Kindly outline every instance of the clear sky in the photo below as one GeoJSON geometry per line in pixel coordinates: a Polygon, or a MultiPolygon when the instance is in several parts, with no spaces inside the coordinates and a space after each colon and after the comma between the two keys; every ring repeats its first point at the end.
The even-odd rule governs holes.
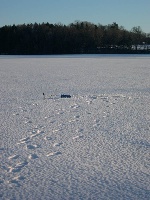
{"type": "Polygon", "coordinates": [[[91,22],[97,24],[99,23],[103,25],[107,25],[115,22],[119,24],[119,26],[124,26],[125,29],[130,30],[135,26],[140,26],[145,33],[150,33],[150,0],[0,0],[0,27],[6,25],[34,23],[35,22],[40,23],[44,22],[55,23],[61,23],[67,25],[77,20],[82,21],[86,21],[91,22]]]}

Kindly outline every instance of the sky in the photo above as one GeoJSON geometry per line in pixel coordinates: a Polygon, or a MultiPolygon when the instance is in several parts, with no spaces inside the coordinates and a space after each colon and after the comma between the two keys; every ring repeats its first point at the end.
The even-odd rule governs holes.
{"type": "Polygon", "coordinates": [[[56,23],[61,23],[67,25],[77,20],[80,21],[86,21],[91,22],[95,24],[99,24],[106,25],[116,22],[119,26],[123,26],[125,29],[130,30],[135,26],[140,26],[145,33],[150,33],[150,0],[0,0],[0,27],[7,25],[13,25],[33,23],[37,22],[38,23],[45,23],[47,22],[55,24],[56,23]]]}

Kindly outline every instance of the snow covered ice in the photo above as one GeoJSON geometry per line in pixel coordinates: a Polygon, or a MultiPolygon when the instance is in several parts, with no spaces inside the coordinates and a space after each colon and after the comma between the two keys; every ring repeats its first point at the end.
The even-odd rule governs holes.
{"type": "Polygon", "coordinates": [[[85,55],[81,56],[0,56],[0,96],[1,110],[0,163],[1,167],[0,188],[0,198],[3,200],[42,200],[120,200],[141,200],[150,199],[150,89],[150,56],[126,55],[127,56],[105,55],[85,55]],[[69,94],[72,98],[60,98],[62,94],[69,94]],[[43,92],[46,96],[43,100],[43,92]]]}

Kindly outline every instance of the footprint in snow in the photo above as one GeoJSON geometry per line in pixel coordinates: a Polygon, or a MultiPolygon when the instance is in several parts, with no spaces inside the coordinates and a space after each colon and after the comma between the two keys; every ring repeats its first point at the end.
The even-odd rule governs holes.
{"type": "Polygon", "coordinates": [[[11,186],[15,184],[15,186],[20,187],[19,181],[15,179],[12,179],[6,182],[11,185],[11,186]]]}
{"type": "Polygon", "coordinates": [[[60,155],[62,153],[58,151],[56,152],[52,152],[46,155],[46,156],[50,157],[48,156],[53,156],[60,155]]]}
{"type": "Polygon", "coordinates": [[[38,104],[36,103],[31,104],[34,106],[38,106],[38,104]]]}
{"type": "Polygon", "coordinates": [[[95,95],[91,96],[90,98],[95,100],[96,98],[97,100],[97,96],[95,95]]]}
{"type": "Polygon", "coordinates": [[[60,142],[62,143],[54,143],[53,146],[56,147],[60,146],[64,143],[60,142]]]}
{"type": "Polygon", "coordinates": [[[93,127],[97,127],[100,126],[100,120],[98,119],[96,119],[94,120],[95,124],[93,124],[93,127]]]}
{"type": "Polygon", "coordinates": [[[27,110],[25,109],[21,109],[21,112],[27,112],[27,110]]]}
{"type": "Polygon", "coordinates": [[[121,97],[120,95],[114,95],[111,97],[115,99],[115,100],[121,97]]]}
{"type": "Polygon", "coordinates": [[[13,179],[20,180],[24,180],[26,178],[23,176],[18,176],[13,179]]]}
{"type": "Polygon", "coordinates": [[[20,185],[20,181],[22,181],[26,178],[23,176],[19,176],[15,177],[7,182],[10,184],[17,184],[15,185],[19,187],[20,185]]]}
{"type": "Polygon", "coordinates": [[[80,128],[75,131],[77,132],[83,132],[84,129],[82,128],[80,128]]]}
{"type": "Polygon", "coordinates": [[[48,136],[44,137],[45,140],[52,140],[52,138],[48,136]]]}
{"type": "Polygon", "coordinates": [[[29,142],[30,137],[26,137],[26,138],[21,139],[20,138],[19,143],[16,144],[23,144],[29,142]]]}
{"type": "Polygon", "coordinates": [[[23,167],[24,167],[29,163],[26,161],[18,163],[17,163],[15,167],[8,167],[10,173],[13,172],[13,173],[20,172],[21,171],[23,167]]]}
{"type": "Polygon", "coordinates": [[[26,117],[23,118],[26,120],[26,121],[30,119],[30,118],[26,116],[26,117]]]}
{"type": "Polygon", "coordinates": [[[77,120],[73,119],[68,121],[69,123],[73,123],[77,120]]]}
{"type": "Polygon", "coordinates": [[[2,164],[1,169],[8,172],[10,168],[11,167],[8,167],[3,165],[2,164]]]}
{"type": "Polygon", "coordinates": [[[94,129],[95,128],[98,128],[100,125],[100,123],[95,123],[97,124],[93,124],[94,129]]]}
{"type": "Polygon", "coordinates": [[[27,123],[31,124],[32,122],[30,119],[29,121],[25,121],[25,124],[29,124],[27,123]]]}
{"type": "Polygon", "coordinates": [[[92,101],[90,100],[86,100],[86,103],[91,104],[92,104],[92,101]]]}
{"type": "Polygon", "coordinates": [[[18,113],[13,113],[14,116],[18,116],[20,114],[18,113]]]}
{"type": "Polygon", "coordinates": [[[83,136],[81,135],[79,136],[77,136],[73,137],[73,140],[77,140],[81,138],[83,138],[83,136]]]}
{"type": "Polygon", "coordinates": [[[30,135],[30,138],[32,138],[40,135],[46,133],[43,131],[38,130],[36,131],[32,131],[32,135],[30,135]]]}
{"type": "Polygon", "coordinates": [[[26,148],[32,150],[37,149],[35,148],[39,148],[39,146],[37,145],[27,145],[26,148]]]}
{"type": "Polygon", "coordinates": [[[65,113],[62,111],[60,111],[56,113],[59,115],[60,113],[60,115],[65,113]]]}
{"type": "Polygon", "coordinates": [[[52,124],[56,122],[56,121],[57,120],[53,120],[49,122],[52,124]]]}
{"type": "Polygon", "coordinates": [[[106,118],[104,117],[109,117],[109,112],[103,112],[103,117],[106,118]]]}
{"type": "Polygon", "coordinates": [[[45,127],[42,125],[37,126],[41,129],[45,127]]]}
{"type": "Polygon", "coordinates": [[[79,119],[80,117],[80,115],[76,115],[75,117],[74,115],[74,118],[79,119]]]}
{"type": "Polygon", "coordinates": [[[62,130],[60,129],[56,129],[51,132],[56,133],[62,130]]]}
{"type": "Polygon", "coordinates": [[[30,159],[34,159],[38,158],[37,154],[30,154],[28,158],[30,159]]]}
{"type": "Polygon", "coordinates": [[[95,119],[94,121],[95,123],[99,123],[101,121],[99,119],[95,119]]]}
{"type": "Polygon", "coordinates": [[[19,158],[19,155],[14,155],[7,158],[10,160],[19,158]]]}
{"type": "Polygon", "coordinates": [[[3,184],[4,182],[4,180],[0,180],[0,184],[3,184]]]}
{"type": "Polygon", "coordinates": [[[103,101],[108,103],[109,102],[108,97],[101,97],[101,98],[103,101]]]}
{"type": "Polygon", "coordinates": [[[37,130],[33,130],[28,132],[30,132],[30,134],[36,134],[37,132],[37,130]]]}
{"type": "Polygon", "coordinates": [[[80,106],[76,104],[72,105],[71,104],[70,108],[75,109],[79,108],[80,106]]]}

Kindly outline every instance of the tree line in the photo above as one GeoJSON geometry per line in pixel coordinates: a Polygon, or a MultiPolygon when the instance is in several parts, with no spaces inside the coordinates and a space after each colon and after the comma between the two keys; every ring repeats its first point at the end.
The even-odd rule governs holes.
{"type": "Polygon", "coordinates": [[[108,25],[95,24],[88,22],[84,22],[76,21],[68,25],[44,23],[40,24],[35,23],[9,26],[4,26],[0,28],[0,54],[32,55],[47,54],[69,54],[92,53],[137,53],[135,52],[144,53],[150,53],[150,49],[148,45],[150,42],[150,33],[148,34],[144,33],[140,27],[140,26],[131,28],[131,31],[126,30],[123,26],[119,26],[116,22],[108,25]],[[145,46],[142,50],[138,49],[138,45],[145,46]]]}

